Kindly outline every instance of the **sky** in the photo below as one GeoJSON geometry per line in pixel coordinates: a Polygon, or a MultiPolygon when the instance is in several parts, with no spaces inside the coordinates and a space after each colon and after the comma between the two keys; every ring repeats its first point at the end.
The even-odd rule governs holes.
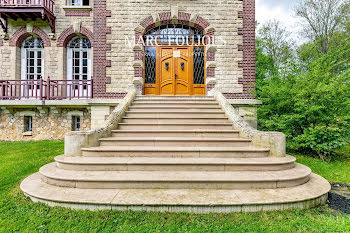
{"type": "Polygon", "coordinates": [[[259,23],[263,23],[269,20],[277,19],[283,23],[287,29],[293,33],[293,36],[297,37],[298,33],[298,26],[297,19],[294,15],[294,8],[296,0],[256,0],[256,19],[259,23]]]}

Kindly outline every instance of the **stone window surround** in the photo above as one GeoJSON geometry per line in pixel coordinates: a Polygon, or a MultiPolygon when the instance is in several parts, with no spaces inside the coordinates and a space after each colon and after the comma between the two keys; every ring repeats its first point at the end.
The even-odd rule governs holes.
{"type": "MultiPolygon", "coordinates": [[[[144,68],[145,66],[143,56],[144,58],[144,48],[139,37],[143,37],[146,32],[152,28],[162,25],[171,24],[180,24],[187,25],[198,28],[203,32],[205,36],[209,36],[210,38],[214,38],[215,29],[209,25],[211,24],[200,16],[196,14],[193,14],[184,12],[180,12],[177,7],[172,7],[171,12],[164,12],[149,16],[144,19],[135,29],[135,43],[137,43],[134,48],[134,61],[133,65],[134,69],[134,78],[133,83],[137,90],[138,90],[139,94],[143,94],[144,88],[144,68]]],[[[207,92],[214,88],[216,83],[215,74],[216,63],[215,60],[216,46],[208,44],[210,45],[206,45],[206,92],[207,92]]]]}
{"type": "Polygon", "coordinates": [[[57,40],[57,47],[66,47],[69,41],[80,34],[87,37],[90,41],[91,45],[91,47],[94,47],[95,44],[94,35],[90,30],[80,25],[79,25],[75,27],[71,26],[63,31],[60,35],[57,40]]]}
{"type": "Polygon", "coordinates": [[[9,46],[15,47],[21,47],[23,41],[30,36],[34,34],[42,39],[44,43],[44,47],[51,47],[51,41],[49,37],[43,30],[38,27],[34,26],[35,27],[30,27],[26,26],[28,27],[23,27],[18,29],[11,37],[9,42],[9,46]]]}
{"type": "MultiPolygon", "coordinates": [[[[51,40],[48,34],[45,32],[40,28],[29,24],[25,27],[22,27],[16,30],[10,38],[9,42],[9,46],[12,47],[16,47],[16,73],[18,73],[18,76],[15,76],[15,79],[25,79],[25,67],[26,61],[25,63],[24,49],[22,48],[22,44],[24,40],[33,35],[38,37],[43,40],[44,46],[45,48],[50,47],[51,47],[51,40]]],[[[44,49],[42,52],[42,58],[43,64],[42,69],[42,73],[44,73],[44,64],[45,60],[44,53],[44,49]]]]}
{"type": "MultiPolygon", "coordinates": [[[[25,118],[26,117],[32,117],[32,131],[25,131],[27,130],[23,129],[23,136],[32,136],[33,134],[33,123],[35,119],[35,112],[33,111],[25,110],[27,111],[22,111],[18,114],[22,117],[23,117],[23,121],[25,118]]],[[[24,127],[25,129],[25,126],[24,127]]]]}
{"type": "Polygon", "coordinates": [[[89,6],[73,6],[67,5],[62,7],[65,12],[65,16],[70,17],[68,16],[79,17],[89,17],[93,9],[91,5],[89,6]]]}
{"type": "MultiPolygon", "coordinates": [[[[33,35],[37,36],[42,39],[44,43],[44,47],[51,47],[51,40],[49,36],[40,28],[35,26],[33,27],[29,26],[20,28],[16,31],[14,33],[11,37],[9,41],[9,46],[21,48],[24,40],[33,35]]],[[[67,43],[73,38],[78,35],[86,36],[90,41],[92,48],[94,43],[93,34],[90,30],[80,25],[78,32],[75,32],[73,25],[62,32],[57,40],[57,47],[66,47],[67,43]]],[[[22,52],[16,55],[16,59],[20,59],[22,61],[16,63],[22,64],[20,65],[22,66],[17,68],[20,70],[21,78],[22,80],[23,66],[23,56],[22,52]]],[[[93,57],[93,51],[91,48],[91,57],[93,57]]],[[[0,36],[0,46],[2,41],[0,36]]],[[[93,67],[91,67],[91,72],[93,72],[93,67]]],[[[45,60],[43,56],[43,65],[45,60]]],[[[43,66],[43,73],[44,71],[44,64],[43,66]]],[[[47,77],[43,77],[44,79],[47,77]]]]}

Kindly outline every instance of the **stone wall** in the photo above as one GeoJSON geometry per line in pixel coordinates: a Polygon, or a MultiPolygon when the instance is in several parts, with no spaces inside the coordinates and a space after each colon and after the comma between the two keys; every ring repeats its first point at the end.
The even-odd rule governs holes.
{"type": "Polygon", "coordinates": [[[3,38],[0,44],[0,79],[20,79],[21,68],[20,57],[20,49],[10,42],[16,38],[16,32],[24,28],[30,33],[32,28],[40,28],[50,41],[50,46],[45,46],[44,55],[44,78],[59,79],[66,79],[66,50],[60,38],[70,38],[65,32],[83,34],[93,39],[93,76],[95,81],[94,90],[94,98],[121,98],[125,96],[127,87],[131,85],[135,76],[133,47],[125,46],[126,37],[131,40],[135,35],[135,29],[145,18],[166,12],[171,12],[175,8],[182,13],[187,13],[192,16],[197,15],[210,24],[211,28],[215,29],[214,35],[217,40],[221,38],[226,41],[227,45],[218,47],[215,56],[215,67],[207,68],[208,75],[215,76],[216,86],[229,98],[235,98],[250,99],[255,97],[249,92],[254,91],[255,75],[254,44],[254,0],[234,0],[230,1],[222,0],[151,0],[126,1],[122,0],[90,0],[90,8],[73,9],[66,6],[66,0],[55,0],[56,31],[53,35],[47,22],[40,19],[34,20],[9,20],[9,30],[8,35],[4,35],[4,31],[0,30],[0,37],[3,38]]]}
{"type": "Polygon", "coordinates": [[[107,34],[107,43],[111,45],[111,51],[107,53],[107,59],[111,61],[111,66],[107,68],[107,76],[111,77],[111,84],[107,84],[107,92],[124,92],[127,86],[131,84],[134,76],[134,71],[133,67],[134,55],[133,47],[125,46],[125,37],[132,38],[135,36],[135,28],[147,17],[165,12],[171,12],[172,7],[177,6],[179,12],[183,12],[192,14],[196,14],[209,22],[211,27],[215,28],[215,38],[220,37],[227,42],[226,46],[218,46],[216,54],[216,66],[215,75],[217,79],[217,87],[221,89],[223,93],[241,93],[243,90],[243,86],[237,82],[243,75],[243,70],[238,65],[243,58],[243,52],[238,50],[238,45],[243,44],[243,36],[238,34],[238,30],[243,26],[242,18],[239,17],[239,12],[243,10],[243,1],[237,0],[230,1],[222,0],[195,0],[191,1],[185,0],[176,1],[170,0],[143,0],[135,1],[113,0],[107,1],[107,9],[111,11],[111,17],[107,17],[107,27],[111,29],[111,33],[107,34]]]}
{"type": "Polygon", "coordinates": [[[72,131],[72,116],[81,116],[81,131],[86,131],[91,129],[91,113],[86,109],[62,109],[58,112],[49,111],[48,114],[42,114],[36,109],[27,109],[16,109],[12,112],[0,111],[0,141],[10,141],[19,140],[23,141],[28,140],[63,140],[65,135],[72,131]],[[32,132],[24,132],[24,116],[32,116],[33,122],[32,124],[33,130],[32,132]]]}
{"type": "MultiPolygon", "coordinates": [[[[56,33],[53,34],[47,22],[37,18],[35,21],[29,19],[25,21],[21,19],[15,20],[9,20],[8,35],[5,36],[2,28],[0,31],[0,37],[4,37],[7,39],[3,39],[3,46],[0,46],[0,79],[20,79],[21,68],[20,57],[21,56],[20,49],[15,45],[11,44],[11,40],[16,40],[15,33],[23,28],[28,29],[38,27],[44,32],[51,42],[50,46],[45,46],[44,51],[44,78],[50,77],[52,79],[66,79],[66,70],[65,66],[66,57],[65,48],[57,45],[57,38],[68,28],[73,26],[77,27],[81,26],[93,32],[94,19],[93,21],[93,1],[91,1],[91,7],[82,11],[76,10],[72,10],[66,6],[66,0],[55,0],[55,6],[54,11],[56,18],[56,33]]],[[[28,33],[32,33],[30,29],[28,33]]]]}

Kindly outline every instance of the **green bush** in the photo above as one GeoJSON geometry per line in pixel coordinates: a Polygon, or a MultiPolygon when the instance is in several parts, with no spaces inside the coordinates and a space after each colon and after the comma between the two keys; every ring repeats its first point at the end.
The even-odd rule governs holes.
{"type": "Polygon", "coordinates": [[[268,45],[258,38],[256,54],[257,62],[257,96],[264,104],[258,109],[259,129],[273,131],[280,131],[286,134],[288,149],[316,154],[326,161],[335,154],[335,150],[344,146],[349,139],[350,119],[350,36],[338,35],[331,39],[338,46],[331,46],[327,54],[318,54],[317,43],[305,44],[294,51],[295,57],[288,56],[279,66],[273,62],[272,55],[265,52],[264,47],[268,45]]]}

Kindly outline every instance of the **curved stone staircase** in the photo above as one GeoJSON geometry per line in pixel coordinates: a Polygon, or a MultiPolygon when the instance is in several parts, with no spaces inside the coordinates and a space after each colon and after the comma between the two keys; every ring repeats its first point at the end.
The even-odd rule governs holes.
{"type": "Polygon", "coordinates": [[[22,181],[21,188],[32,200],[44,202],[51,205],[57,205],[75,208],[134,210],[209,212],[224,212],[274,210],[297,208],[308,208],[325,203],[330,186],[328,182],[319,176],[312,173],[308,167],[295,163],[295,158],[290,156],[280,157],[269,157],[269,148],[254,148],[250,139],[241,138],[239,131],[234,130],[232,124],[214,98],[210,97],[150,97],[138,96],[129,108],[118,127],[109,138],[102,138],[98,147],[82,148],[82,157],[70,157],[62,155],[55,158],[55,162],[42,167],[39,172],[22,181]]]}

